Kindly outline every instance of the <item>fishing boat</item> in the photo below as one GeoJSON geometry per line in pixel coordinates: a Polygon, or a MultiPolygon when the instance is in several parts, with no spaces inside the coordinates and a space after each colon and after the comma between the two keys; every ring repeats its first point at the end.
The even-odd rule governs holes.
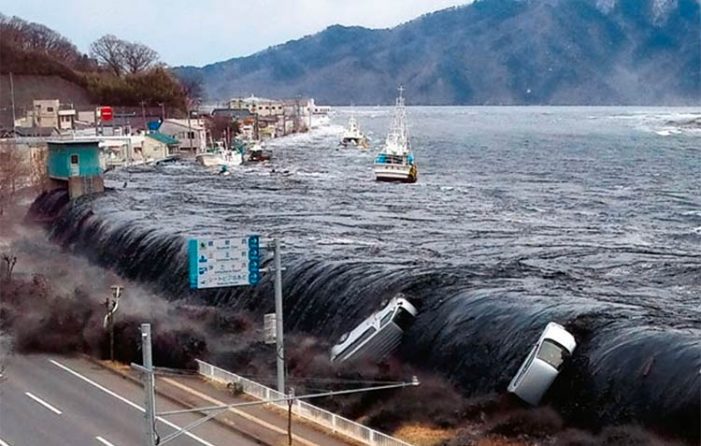
{"type": "Polygon", "coordinates": [[[262,145],[256,142],[253,146],[248,149],[248,162],[259,162],[270,161],[272,157],[272,152],[263,149],[262,145]]]}
{"type": "Polygon", "coordinates": [[[195,158],[198,163],[205,167],[219,167],[223,166],[232,167],[241,165],[243,161],[243,157],[241,152],[237,150],[226,149],[223,145],[219,144],[206,152],[198,154],[195,158]]]}
{"type": "Polygon", "coordinates": [[[387,181],[413,183],[417,181],[418,175],[418,169],[414,159],[410,144],[407,127],[405,101],[403,95],[404,88],[399,86],[399,95],[396,100],[393,123],[389,131],[384,145],[381,151],[375,159],[373,167],[377,181],[387,181]]]}
{"type": "Polygon", "coordinates": [[[366,136],[362,132],[359,127],[354,115],[349,118],[348,128],[344,132],[341,142],[341,145],[345,147],[354,146],[363,148],[367,148],[368,144],[366,136]]]}

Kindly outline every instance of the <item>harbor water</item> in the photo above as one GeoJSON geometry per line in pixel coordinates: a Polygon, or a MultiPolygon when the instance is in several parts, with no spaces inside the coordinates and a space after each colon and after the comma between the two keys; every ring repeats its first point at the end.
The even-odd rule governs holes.
{"type": "MultiPolygon", "coordinates": [[[[653,108],[456,107],[452,108],[409,107],[408,120],[420,177],[416,185],[376,183],[370,166],[391,118],[390,108],[361,108],[352,111],[371,140],[369,151],[338,147],[350,109],[337,110],[330,126],[269,142],[275,158],[274,166],[252,165],[234,169],[231,176],[220,176],[193,163],[138,167],[109,173],[106,180],[115,189],[102,196],[63,207],[51,230],[56,240],[129,277],[150,285],[172,300],[194,297],[204,304],[242,308],[262,314],[272,309],[271,280],[266,277],[258,287],[195,292],[188,289],[185,239],[198,236],[222,237],[253,233],[279,236],[284,242],[285,330],[311,334],[332,343],[400,290],[420,309],[397,355],[402,360],[443,374],[469,396],[503,391],[545,326],[551,320],[565,325],[578,339],[577,351],[545,400],[567,415],[591,419],[593,424],[637,422],[698,439],[701,383],[701,130],[690,123],[701,116],[701,110],[653,108]]],[[[37,206],[42,209],[61,208],[56,195],[48,195],[37,206]]]]}

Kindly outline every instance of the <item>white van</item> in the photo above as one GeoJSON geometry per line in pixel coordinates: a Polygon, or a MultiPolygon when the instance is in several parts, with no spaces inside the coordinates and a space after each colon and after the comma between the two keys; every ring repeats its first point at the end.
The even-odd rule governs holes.
{"type": "Polygon", "coordinates": [[[576,347],[576,342],[573,336],[557,323],[549,323],[517,373],[510,383],[507,390],[531,405],[538,405],[540,401],[558,375],[564,364],[574,351],[576,347]]]}
{"type": "Polygon", "coordinates": [[[414,321],[418,310],[400,294],[391,299],[385,307],[367,318],[353,330],[343,335],[331,350],[331,361],[340,362],[348,360],[369,359],[380,361],[386,357],[399,346],[402,336],[414,321]]]}

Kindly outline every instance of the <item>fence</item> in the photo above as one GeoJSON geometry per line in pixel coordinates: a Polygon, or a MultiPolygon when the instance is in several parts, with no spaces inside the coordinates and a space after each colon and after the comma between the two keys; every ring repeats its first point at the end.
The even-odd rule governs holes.
{"type": "MultiPolygon", "coordinates": [[[[408,443],[380,432],[300,400],[295,400],[292,407],[292,412],[299,417],[316,424],[335,433],[340,434],[363,444],[374,446],[412,446],[408,443]]],[[[199,374],[214,381],[226,384],[234,383],[238,385],[244,393],[260,400],[280,399],[286,397],[282,393],[245,378],[197,359],[199,374]]],[[[285,401],[273,403],[287,410],[289,404],[285,401]]]]}

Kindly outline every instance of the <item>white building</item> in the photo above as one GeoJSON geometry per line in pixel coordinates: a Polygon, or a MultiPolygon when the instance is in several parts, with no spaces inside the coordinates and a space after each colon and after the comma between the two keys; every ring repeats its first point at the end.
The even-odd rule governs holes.
{"type": "Polygon", "coordinates": [[[257,97],[252,95],[247,98],[237,98],[229,100],[229,109],[247,110],[251,113],[264,117],[281,115],[285,113],[285,103],[281,101],[257,97]]]}
{"type": "Polygon", "coordinates": [[[159,129],[160,132],[176,139],[180,142],[180,149],[196,153],[205,152],[207,142],[206,129],[204,123],[201,119],[191,118],[190,120],[186,119],[168,119],[164,120],[159,129]]]}
{"type": "Polygon", "coordinates": [[[33,100],[32,110],[28,110],[25,117],[21,117],[15,120],[15,126],[20,127],[31,127],[54,128],[61,130],[70,130],[75,128],[76,112],[72,104],[61,104],[58,99],[41,99],[37,100],[33,100]]]}

